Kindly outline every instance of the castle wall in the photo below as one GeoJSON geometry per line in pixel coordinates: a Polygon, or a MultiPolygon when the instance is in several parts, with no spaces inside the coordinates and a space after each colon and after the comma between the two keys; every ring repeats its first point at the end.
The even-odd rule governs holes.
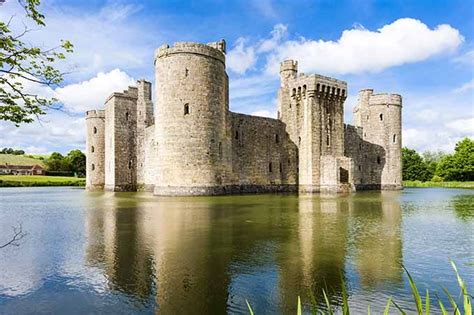
{"type": "Polygon", "coordinates": [[[137,189],[136,161],[137,163],[136,147],[137,135],[136,137],[137,119],[136,115],[137,97],[138,93],[137,88],[131,87],[123,93],[115,93],[110,96],[105,105],[105,144],[106,148],[105,163],[105,189],[112,191],[133,191],[137,189]]]}
{"type": "Polygon", "coordinates": [[[152,96],[151,91],[151,83],[140,79],[137,84],[137,96],[136,115],[137,119],[136,126],[136,173],[138,189],[143,191],[146,181],[146,172],[148,167],[146,162],[147,154],[146,149],[148,145],[146,138],[146,129],[154,124],[153,109],[153,105],[151,99],[152,96]]]}
{"type": "Polygon", "coordinates": [[[160,159],[160,163],[157,169],[157,182],[155,186],[154,193],[158,195],[203,194],[210,194],[217,193],[228,180],[230,173],[230,144],[227,134],[227,115],[226,110],[227,76],[225,72],[225,57],[223,51],[202,44],[190,43],[177,43],[172,47],[164,46],[157,50],[155,58],[156,80],[156,108],[155,131],[158,142],[157,153],[160,159]]]}
{"type": "Polygon", "coordinates": [[[101,190],[104,188],[105,178],[105,171],[104,167],[105,163],[105,112],[102,110],[91,110],[86,113],[86,127],[87,131],[86,140],[86,189],[91,190],[101,190]]]}
{"type": "Polygon", "coordinates": [[[286,131],[285,124],[276,119],[266,118],[235,113],[231,113],[231,119],[232,151],[232,168],[233,180],[231,185],[238,185],[234,190],[245,192],[278,191],[286,191],[295,189],[297,181],[297,148],[290,140],[286,131]]]}

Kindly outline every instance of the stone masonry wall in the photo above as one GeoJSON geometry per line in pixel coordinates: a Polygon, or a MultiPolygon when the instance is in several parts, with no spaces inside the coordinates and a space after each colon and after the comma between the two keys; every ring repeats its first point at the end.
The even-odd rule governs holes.
{"type": "Polygon", "coordinates": [[[101,190],[104,188],[105,178],[105,171],[104,167],[105,163],[105,112],[102,110],[91,110],[86,113],[86,124],[87,128],[86,143],[86,189],[91,190],[101,190]]]}

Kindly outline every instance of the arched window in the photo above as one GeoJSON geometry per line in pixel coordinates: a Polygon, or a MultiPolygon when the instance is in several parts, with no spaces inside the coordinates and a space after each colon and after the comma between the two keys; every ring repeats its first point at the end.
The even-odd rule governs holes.
{"type": "Polygon", "coordinates": [[[337,95],[340,95],[340,88],[337,88],[337,95]]]}
{"type": "Polygon", "coordinates": [[[130,120],[129,119],[129,113],[127,112],[126,111],[125,116],[126,121],[130,120]]]}
{"type": "Polygon", "coordinates": [[[377,156],[377,164],[381,164],[381,160],[380,156],[377,156]]]}
{"type": "Polygon", "coordinates": [[[91,146],[91,152],[93,153],[95,150],[94,146],[91,146]]]}
{"type": "Polygon", "coordinates": [[[269,166],[269,172],[272,173],[272,164],[270,161],[269,166]]]}
{"type": "Polygon", "coordinates": [[[393,143],[396,143],[396,134],[393,134],[393,140],[392,138],[393,143]]]}
{"type": "Polygon", "coordinates": [[[275,136],[275,142],[278,143],[279,143],[279,136],[277,133],[275,136]]]}
{"type": "Polygon", "coordinates": [[[382,112],[379,116],[381,122],[382,120],[383,122],[383,116],[382,112]]]}
{"type": "Polygon", "coordinates": [[[320,85],[319,82],[316,86],[316,89],[319,93],[320,89],[320,85]]]}
{"type": "Polygon", "coordinates": [[[190,114],[190,110],[189,105],[187,102],[185,105],[184,103],[184,115],[188,115],[190,114]]]}
{"type": "Polygon", "coordinates": [[[345,96],[345,89],[342,89],[342,96],[345,96]]]}
{"type": "Polygon", "coordinates": [[[306,87],[306,85],[303,85],[303,96],[307,95],[306,94],[307,85],[306,87]]]}
{"type": "Polygon", "coordinates": [[[322,91],[323,93],[326,92],[326,89],[325,85],[322,85],[321,93],[322,91]]]}
{"type": "Polygon", "coordinates": [[[97,129],[94,125],[93,129],[93,133],[96,134],[97,133],[97,129]]]}
{"type": "Polygon", "coordinates": [[[294,88],[293,87],[291,96],[294,97],[296,93],[296,89],[294,88]]]}
{"type": "Polygon", "coordinates": [[[96,170],[95,169],[95,164],[92,164],[91,167],[92,171],[96,170]]]}

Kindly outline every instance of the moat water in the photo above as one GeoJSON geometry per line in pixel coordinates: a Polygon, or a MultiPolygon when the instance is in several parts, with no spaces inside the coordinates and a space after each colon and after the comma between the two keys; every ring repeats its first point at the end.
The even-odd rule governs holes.
{"type": "Polygon", "coordinates": [[[313,292],[317,301],[322,302],[321,288],[328,287],[329,298],[336,304],[342,299],[341,278],[345,280],[353,313],[366,312],[368,303],[377,314],[390,296],[399,304],[413,310],[408,282],[401,265],[406,266],[423,292],[430,287],[435,306],[434,291],[447,303],[441,288],[445,287],[455,294],[459,293],[455,276],[449,262],[449,257],[455,261],[467,284],[474,291],[474,190],[446,189],[406,189],[402,192],[371,192],[328,196],[264,195],[176,198],[164,198],[138,193],[88,193],[80,188],[0,188],[0,244],[12,234],[11,226],[21,225],[26,235],[17,247],[11,246],[0,250],[0,314],[88,314],[93,313],[128,314],[132,313],[201,314],[248,313],[245,298],[249,301],[256,314],[295,314],[298,294],[302,298],[306,312],[310,310],[309,293],[313,292]]]}

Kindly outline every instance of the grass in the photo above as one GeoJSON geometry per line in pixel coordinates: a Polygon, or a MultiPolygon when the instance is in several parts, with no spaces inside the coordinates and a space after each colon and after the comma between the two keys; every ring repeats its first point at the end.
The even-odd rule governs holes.
{"type": "Polygon", "coordinates": [[[85,186],[85,179],[83,178],[68,177],[52,176],[44,176],[34,175],[30,176],[10,175],[0,175],[0,187],[21,187],[44,186],[85,186]]]}
{"type": "Polygon", "coordinates": [[[458,182],[460,181],[442,182],[435,182],[429,181],[425,182],[419,181],[403,181],[403,186],[406,187],[435,187],[456,188],[467,188],[474,189],[474,181],[458,182]]]}
{"type": "Polygon", "coordinates": [[[37,164],[42,166],[44,167],[45,166],[43,161],[38,159],[29,157],[24,155],[3,154],[0,154],[0,164],[4,164],[7,163],[13,165],[33,165],[37,164]]]}
{"type": "MultiPolygon", "coordinates": [[[[416,313],[405,311],[402,307],[398,305],[391,296],[387,301],[383,314],[386,315],[390,314],[390,309],[392,305],[401,315],[409,314],[428,315],[432,313],[446,315],[450,314],[461,315],[472,315],[472,304],[471,299],[472,297],[469,293],[465,283],[460,275],[454,262],[451,260],[451,265],[454,270],[460,290],[460,294],[462,297],[462,305],[457,304],[454,296],[445,289],[443,289],[449,301],[450,305],[448,310],[439,297],[436,298],[439,305],[439,310],[432,310],[430,303],[430,297],[429,290],[426,290],[426,293],[424,301],[413,279],[407,269],[403,267],[408,277],[409,282],[414,303],[416,307],[416,313]]],[[[326,309],[318,309],[314,297],[311,302],[312,306],[312,314],[327,314],[331,315],[335,313],[338,305],[332,305],[327,296],[326,291],[324,288],[322,291],[324,297],[326,309]]],[[[344,281],[342,281],[342,312],[336,312],[345,315],[350,315],[350,309],[348,301],[348,297],[344,281]]],[[[302,306],[300,297],[298,295],[297,304],[297,315],[302,315],[302,306]]],[[[247,306],[250,314],[255,315],[249,302],[246,300],[247,306]]],[[[367,314],[371,315],[370,305],[368,305],[367,314]]]]}

